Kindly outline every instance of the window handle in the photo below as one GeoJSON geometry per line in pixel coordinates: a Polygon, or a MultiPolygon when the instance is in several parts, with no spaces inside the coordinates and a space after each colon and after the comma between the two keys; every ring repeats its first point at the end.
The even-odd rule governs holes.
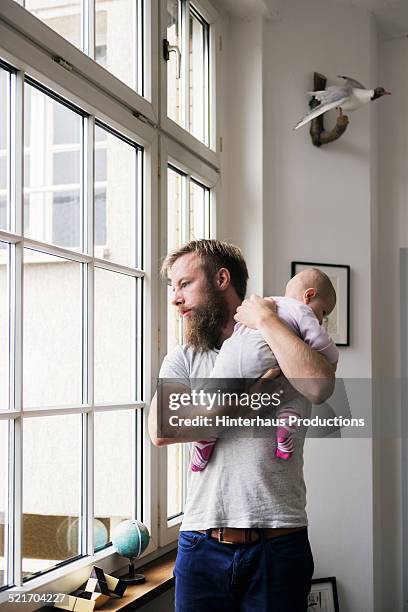
{"type": "Polygon", "coordinates": [[[181,53],[179,47],[170,45],[168,39],[163,39],[163,57],[165,61],[169,61],[170,57],[170,53],[172,52],[176,53],[176,79],[180,79],[181,56],[181,53]]]}

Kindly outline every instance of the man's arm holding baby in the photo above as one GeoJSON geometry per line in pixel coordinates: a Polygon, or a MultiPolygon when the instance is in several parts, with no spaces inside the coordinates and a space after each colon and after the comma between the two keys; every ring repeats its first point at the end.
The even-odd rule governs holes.
{"type": "Polygon", "coordinates": [[[333,392],[335,381],[335,366],[331,365],[324,356],[314,350],[292,332],[284,322],[277,315],[275,302],[270,298],[262,298],[252,295],[238,307],[235,320],[260,332],[272,350],[278,362],[282,372],[296,390],[312,402],[318,404],[324,402],[333,392]]]}

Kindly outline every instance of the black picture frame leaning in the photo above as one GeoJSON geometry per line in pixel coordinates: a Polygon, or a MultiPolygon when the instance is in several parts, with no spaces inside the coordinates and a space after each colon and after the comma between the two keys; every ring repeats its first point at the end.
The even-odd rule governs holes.
{"type": "Polygon", "coordinates": [[[312,585],[308,601],[308,612],[339,612],[339,607],[336,577],[327,577],[325,578],[312,579],[312,585]]]}
{"type": "Polygon", "coordinates": [[[338,303],[335,309],[339,312],[340,322],[339,338],[338,338],[328,329],[330,335],[331,335],[337,346],[342,346],[346,347],[350,346],[350,266],[338,264],[322,263],[299,261],[291,261],[291,277],[295,276],[297,273],[306,268],[316,268],[320,269],[333,279],[337,269],[343,277],[344,282],[342,283],[346,292],[346,296],[340,295],[337,287],[337,297],[338,303]],[[337,310],[339,307],[340,311],[337,310]]]}

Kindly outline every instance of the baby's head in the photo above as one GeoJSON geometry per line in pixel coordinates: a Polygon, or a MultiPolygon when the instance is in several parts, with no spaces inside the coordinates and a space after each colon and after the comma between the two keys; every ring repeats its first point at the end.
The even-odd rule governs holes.
{"type": "Polygon", "coordinates": [[[321,324],[325,316],[329,315],[334,309],[336,302],[336,292],[328,276],[320,270],[314,268],[310,268],[302,271],[295,275],[288,283],[286,287],[285,296],[298,300],[307,305],[312,309],[321,324]]]}

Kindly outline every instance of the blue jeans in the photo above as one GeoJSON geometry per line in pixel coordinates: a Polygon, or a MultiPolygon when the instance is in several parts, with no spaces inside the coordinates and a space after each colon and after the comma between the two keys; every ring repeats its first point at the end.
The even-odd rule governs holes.
{"type": "Polygon", "coordinates": [[[314,565],[306,527],[302,530],[268,539],[263,537],[252,545],[220,543],[208,534],[195,531],[181,531],[179,535],[178,550],[174,571],[175,581],[175,612],[307,612],[307,601],[314,569],[314,565]]]}

